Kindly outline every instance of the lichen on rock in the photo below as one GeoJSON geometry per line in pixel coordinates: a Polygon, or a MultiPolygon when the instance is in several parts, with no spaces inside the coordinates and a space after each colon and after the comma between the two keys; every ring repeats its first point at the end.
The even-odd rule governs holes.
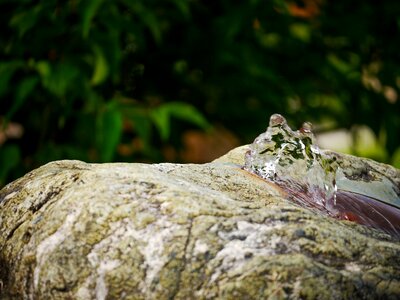
{"type": "MultiPolygon", "coordinates": [[[[201,165],[187,164],[89,164],[77,161],[58,161],[42,166],[0,190],[0,261],[1,299],[236,299],[245,298],[308,299],[395,298],[400,292],[400,244],[398,239],[381,231],[351,222],[334,219],[300,206],[290,200],[287,193],[272,182],[268,182],[243,170],[244,154],[249,148],[244,146],[211,163],[201,165]]],[[[394,171],[383,165],[379,165],[381,171],[394,171]]],[[[354,158],[343,156],[344,162],[354,158]]]]}

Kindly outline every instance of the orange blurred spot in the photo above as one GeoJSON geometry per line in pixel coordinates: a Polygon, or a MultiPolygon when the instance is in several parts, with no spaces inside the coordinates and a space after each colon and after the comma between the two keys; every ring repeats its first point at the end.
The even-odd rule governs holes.
{"type": "Polygon", "coordinates": [[[117,146],[117,151],[119,155],[127,157],[133,155],[134,153],[138,153],[143,151],[144,147],[144,143],[142,139],[138,137],[134,138],[133,138],[130,143],[122,143],[117,146]]]}
{"type": "Polygon", "coordinates": [[[238,138],[232,133],[226,129],[222,128],[216,128],[210,133],[205,133],[201,131],[193,130],[186,131],[183,136],[184,149],[181,155],[183,162],[202,163],[209,162],[225,154],[230,150],[240,145],[238,138]]]}
{"type": "Polygon", "coordinates": [[[322,4],[322,0],[302,0],[302,5],[300,5],[294,2],[290,2],[288,3],[288,7],[289,13],[293,16],[306,19],[313,18],[320,14],[320,8],[322,4]]]}
{"type": "Polygon", "coordinates": [[[134,151],[132,146],[129,144],[119,144],[117,148],[117,151],[119,155],[127,157],[132,155],[134,151]]]}
{"type": "Polygon", "coordinates": [[[257,18],[253,20],[253,29],[255,30],[259,30],[261,28],[261,24],[258,18],[257,18]]]}

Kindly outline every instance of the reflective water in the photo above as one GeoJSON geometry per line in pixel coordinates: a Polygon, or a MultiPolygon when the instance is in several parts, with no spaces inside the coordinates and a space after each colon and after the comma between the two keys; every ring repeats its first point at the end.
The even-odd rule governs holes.
{"type": "Polygon", "coordinates": [[[278,114],[271,115],[269,126],[266,132],[257,137],[254,142],[250,147],[250,151],[246,155],[245,169],[267,180],[271,180],[280,185],[285,187],[290,186],[296,196],[303,204],[320,208],[325,208],[331,213],[335,213],[336,188],[335,179],[337,166],[334,159],[326,155],[318,147],[315,142],[315,138],[312,132],[310,123],[304,123],[302,127],[297,131],[293,131],[288,125],[284,117],[278,114]]]}
{"type": "Polygon", "coordinates": [[[338,190],[336,183],[339,168],[334,156],[325,152],[318,147],[310,123],[304,123],[300,129],[295,131],[289,127],[284,117],[278,114],[271,115],[267,131],[256,138],[246,155],[244,169],[267,180],[272,181],[288,192],[289,197],[300,205],[317,209],[333,217],[353,221],[365,225],[375,227],[400,237],[400,210],[381,201],[361,194],[338,190]]]}

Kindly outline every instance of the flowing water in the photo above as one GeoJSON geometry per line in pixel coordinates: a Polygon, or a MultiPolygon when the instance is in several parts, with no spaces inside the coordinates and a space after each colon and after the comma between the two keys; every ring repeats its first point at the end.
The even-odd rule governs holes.
{"type": "Polygon", "coordinates": [[[312,132],[310,123],[304,123],[302,127],[297,131],[293,131],[288,125],[284,117],[278,114],[271,115],[269,126],[266,132],[257,137],[254,142],[250,147],[250,151],[246,155],[245,169],[267,180],[270,180],[283,187],[290,187],[297,200],[307,206],[311,206],[326,210],[331,214],[335,214],[335,205],[337,188],[335,181],[337,166],[334,158],[328,156],[316,145],[314,136],[312,132]]]}
{"type": "Polygon", "coordinates": [[[365,225],[375,227],[400,237],[400,210],[379,200],[361,194],[339,190],[336,184],[337,176],[342,173],[338,171],[339,167],[334,156],[325,152],[318,147],[310,123],[306,123],[297,131],[292,130],[288,125],[284,117],[275,113],[271,118],[266,132],[257,137],[246,154],[244,169],[276,184],[286,191],[292,200],[303,206],[316,209],[333,217],[353,221],[365,225]]]}

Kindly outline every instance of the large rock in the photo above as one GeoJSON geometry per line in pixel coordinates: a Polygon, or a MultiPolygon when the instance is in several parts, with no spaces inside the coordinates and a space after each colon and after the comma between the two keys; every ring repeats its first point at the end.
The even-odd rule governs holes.
{"type": "MultiPolygon", "coordinates": [[[[301,207],[287,200],[286,194],[274,185],[242,170],[244,153],[248,147],[241,147],[214,162],[202,165],[158,164],[89,164],[77,161],[56,161],[37,169],[5,187],[0,193],[0,283],[2,299],[207,299],[215,298],[232,299],[364,299],[385,298],[398,299],[400,292],[400,243],[396,238],[377,230],[346,221],[340,221],[301,207]]],[[[380,165],[384,170],[391,167],[380,165]]]]}

